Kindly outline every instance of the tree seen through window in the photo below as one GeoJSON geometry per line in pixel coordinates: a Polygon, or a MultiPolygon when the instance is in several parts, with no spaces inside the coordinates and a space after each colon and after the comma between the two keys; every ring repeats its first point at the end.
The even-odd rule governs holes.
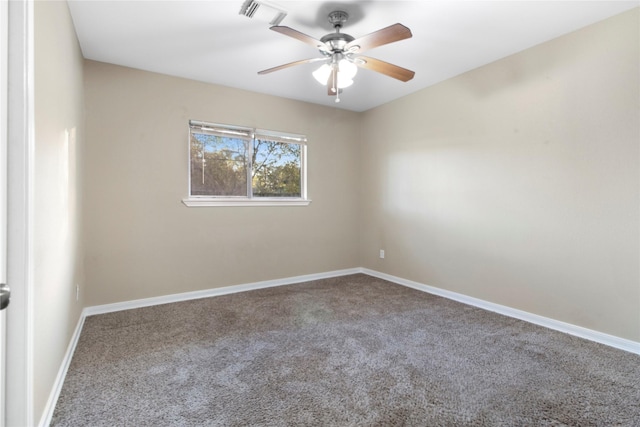
{"type": "Polygon", "coordinates": [[[275,198],[302,198],[302,144],[275,141],[265,138],[254,139],[206,133],[191,129],[190,136],[190,159],[191,195],[198,196],[250,197],[275,198]],[[248,184],[250,178],[250,189],[248,184]]]}

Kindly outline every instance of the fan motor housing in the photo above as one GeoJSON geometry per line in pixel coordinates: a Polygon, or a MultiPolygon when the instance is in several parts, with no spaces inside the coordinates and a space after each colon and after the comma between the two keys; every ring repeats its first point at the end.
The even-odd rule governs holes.
{"type": "Polygon", "coordinates": [[[354,37],[348,34],[342,33],[330,33],[321,38],[320,41],[330,46],[332,51],[341,51],[344,49],[345,45],[354,40],[354,37]]]}

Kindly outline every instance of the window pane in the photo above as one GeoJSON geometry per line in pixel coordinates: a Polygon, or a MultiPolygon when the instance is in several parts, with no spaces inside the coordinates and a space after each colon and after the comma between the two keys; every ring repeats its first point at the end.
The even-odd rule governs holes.
{"type": "Polygon", "coordinates": [[[247,196],[247,172],[246,165],[247,143],[242,139],[199,133],[191,131],[191,148],[190,152],[191,162],[191,195],[224,196],[247,196]]]}
{"type": "Polygon", "coordinates": [[[301,145],[297,144],[277,142],[263,139],[257,139],[253,141],[252,176],[252,189],[254,197],[301,197],[301,145]]]}

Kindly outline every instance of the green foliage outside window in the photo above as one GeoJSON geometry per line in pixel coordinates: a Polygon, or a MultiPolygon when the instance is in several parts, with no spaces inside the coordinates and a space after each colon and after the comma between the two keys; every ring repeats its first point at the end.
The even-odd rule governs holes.
{"type": "Polygon", "coordinates": [[[302,144],[273,141],[266,139],[247,139],[202,133],[192,130],[190,136],[191,194],[195,196],[207,196],[285,198],[302,198],[301,180],[302,160],[302,144]],[[251,179],[251,196],[247,183],[251,179]]]}

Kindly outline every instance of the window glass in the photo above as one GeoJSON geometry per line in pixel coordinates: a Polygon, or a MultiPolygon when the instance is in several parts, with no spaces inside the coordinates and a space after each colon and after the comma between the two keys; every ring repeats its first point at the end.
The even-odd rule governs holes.
{"type": "Polygon", "coordinates": [[[216,198],[273,199],[293,199],[306,200],[305,171],[306,138],[304,136],[270,131],[190,121],[190,196],[216,198]]]}
{"type": "Polygon", "coordinates": [[[301,197],[301,144],[284,143],[261,139],[257,139],[253,141],[252,174],[252,189],[253,197],[301,197]]]}
{"type": "Polygon", "coordinates": [[[192,132],[191,137],[191,195],[247,196],[247,170],[246,166],[247,154],[247,143],[242,139],[192,132]]]}

